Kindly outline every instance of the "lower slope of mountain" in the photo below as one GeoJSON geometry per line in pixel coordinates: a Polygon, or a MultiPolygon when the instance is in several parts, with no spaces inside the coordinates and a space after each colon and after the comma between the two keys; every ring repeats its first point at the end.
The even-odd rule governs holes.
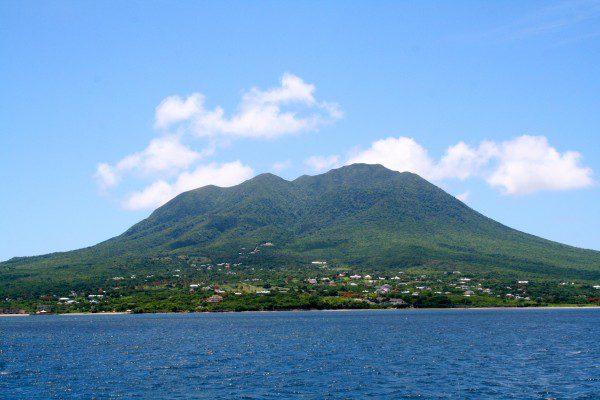
{"type": "Polygon", "coordinates": [[[265,265],[300,268],[314,260],[325,260],[331,265],[369,268],[374,271],[396,271],[400,269],[451,271],[457,269],[482,273],[592,280],[600,279],[600,252],[576,248],[550,241],[509,228],[482,215],[434,185],[412,173],[398,173],[377,165],[355,164],[314,176],[302,176],[290,182],[271,174],[262,174],[239,185],[228,188],[209,186],[182,193],[119,236],[91,247],[73,251],[33,257],[15,258],[0,264],[0,292],[13,293],[26,286],[40,292],[50,285],[58,286],[66,282],[88,282],[121,274],[134,274],[151,266],[160,268],[160,257],[198,257],[215,262],[239,262],[249,265],[265,265]],[[255,252],[254,248],[265,243],[273,243],[255,252]]]}

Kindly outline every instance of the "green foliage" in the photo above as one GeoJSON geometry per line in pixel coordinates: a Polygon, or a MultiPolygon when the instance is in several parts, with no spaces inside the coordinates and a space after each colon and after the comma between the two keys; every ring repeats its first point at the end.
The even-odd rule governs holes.
{"type": "Polygon", "coordinates": [[[67,287],[72,290],[98,289],[110,284],[111,277],[162,273],[174,264],[166,259],[182,256],[301,272],[312,260],[326,260],[331,264],[388,272],[408,269],[432,272],[459,270],[470,273],[562,279],[600,280],[600,252],[575,248],[546,240],[514,230],[485,217],[415,174],[393,172],[377,165],[356,164],[316,176],[304,176],[290,182],[269,174],[263,174],[232,188],[205,187],[181,194],[121,235],[89,248],[35,257],[16,258],[0,264],[0,296],[28,297],[57,292],[67,287]],[[265,241],[274,243],[274,247],[256,247],[265,241]]]}

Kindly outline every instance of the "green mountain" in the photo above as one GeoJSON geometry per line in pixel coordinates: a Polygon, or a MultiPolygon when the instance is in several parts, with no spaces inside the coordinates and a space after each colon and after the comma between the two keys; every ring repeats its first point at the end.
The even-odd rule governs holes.
{"type": "Polygon", "coordinates": [[[576,248],[550,241],[509,228],[482,215],[434,185],[412,173],[398,173],[377,165],[355,164],[314,176],[302,176],[290,182],[271,174],[263,174],[231,188],[208,186],[182,193],[119,236],[88,248],[34,257],[16,258],[0,264],[0,292],[15,293],[25,287],[34,292],[43,292],[47,287],[76,282],[90,285],[96,280],[160,268],[160,257],[182,256],[209,259],[215,262],[241,262],[247,265],[269,265],[290,268],[302,268],[314,260],[325,260],[331,265],[341,265],[353,268],[367,267],[375,271],[394,271],[405,269],[451,271],[457,269],[482,273],[591,280],[600,279],[600,252],[576,248]],[[257,246],[270,241],[274,246],[260,246],[258,252],[252,252],[257,246]]]}

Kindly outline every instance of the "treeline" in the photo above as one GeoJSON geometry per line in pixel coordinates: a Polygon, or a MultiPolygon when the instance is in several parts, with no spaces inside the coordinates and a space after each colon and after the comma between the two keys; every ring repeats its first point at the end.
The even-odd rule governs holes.
{"type": "MultiPolygon", "coordinates": [[[[223,294],[222,301],[211,303],[207,301],[211,294],[185,293],[173,289],[157,292],[139,292],[127,296],[108,298],[104,301],[96,303],[81,301],[71,304],[49,302],[49,312],[54,313],[85,312],[93,313],[100,312],[121,312],[144,313],[168,312],[239,311],[313,310],[408,308],[453,308],[476,307],[525,307],[546,305],[546,303],[531,301],[517,301],[484,296],[466,296],[425,293],[419,296],[400,295],[374,298],[369,296],[365,297],[321,295],[316,293],[303,293],[299,292],[262,294],[223,294]]],[[[28,300],[28,301],[11,302],[11,307],[17,307],[35,313],[40,303],[39,301],[28,300]]],[[[6,306],[0,301],[0,308],[6,306]]]]}

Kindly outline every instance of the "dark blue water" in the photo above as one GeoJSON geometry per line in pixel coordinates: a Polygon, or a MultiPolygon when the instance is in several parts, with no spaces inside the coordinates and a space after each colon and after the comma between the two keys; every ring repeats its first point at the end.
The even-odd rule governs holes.
{"type": "Polygon", "coordinates": [[[326,398],[469,399],[503,398],[528,399],[561,398],[600,399],[600,310],[481,310],[251,313],[144,315],[52,316],[0,318],[0,399],[82,398],[219,398],[264,399],[287,398],[320,399],[326,398]]]}

